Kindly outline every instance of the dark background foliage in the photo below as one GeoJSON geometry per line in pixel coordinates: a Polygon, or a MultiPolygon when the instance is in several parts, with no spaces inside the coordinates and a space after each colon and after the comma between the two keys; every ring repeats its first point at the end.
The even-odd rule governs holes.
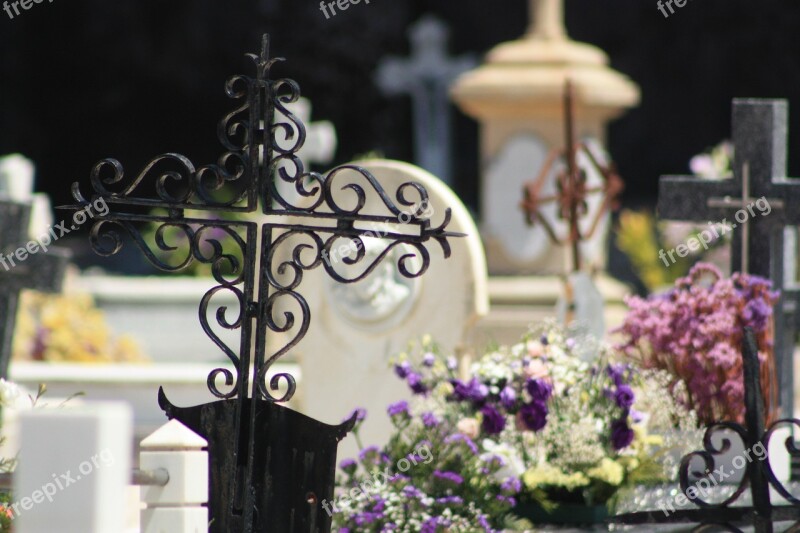
{"type": "MultiPolygon", "coordinates": [[[[243,53],[257,50],[262,32],[272,33],[274,54],[289,58],[279,72],[297,80],[314,105],[314,118],[334,121],[340,137],[339,164],[370,150],[381,150],[387,157],[412,160],[409,99],[383,97],[371,82],[378,60],[387,54],[408,54],[407,27],[424,13],[433,12],[451,25],[451,53],[484,53],[495,44],[521,36],[527,24],[527,0],[374,0],[354,6],[327,21],[315,0],[68,0],[39,3],[12,20],[0,11],[0,153],[22,152],[38,164],[38,188],[51,194],[56,204],[69,201],[69,183],[87,177],[93,163],[104,157],[116,157],[133,173],[152,156],[169,151],[183,152],[198,164],[213,161],[220,151],[215,135],[216,121],[231,107],[221,88],[228,75],[247,71],[243,53]]],[[[792,104],[799,100],[800,82],[800,3],[795,1],[693,0],[666,20],[656,7],[655,0],[566,0],[566,23],[572,38],[601,46],[609,55],[613,66],[641,85],[643,103],[610,127],[609,147],[628,183],[626,204],[654,204],[659,174],[686,172],[688,159],[729,135],[730,100],[735,96],[788,98],[792,104]]],[[[457,145],[455,152],[456,190],[470,207],[477,207],[479,169],[476,124],[459,113],[455,123],[457,145]]],[[[792,134],[790,169],[798,168],[799,150],[792,134]]],[[[791,114],[791,130],[800,132],[800,113],[791,114]]]]}

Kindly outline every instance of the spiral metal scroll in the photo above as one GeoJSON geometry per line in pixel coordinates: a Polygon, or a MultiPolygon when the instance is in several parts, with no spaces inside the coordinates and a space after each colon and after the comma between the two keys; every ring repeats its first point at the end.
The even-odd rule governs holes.
{"type": "Polygon", "coordinates": [[[120,161],[105,158],[96,164],[89,175],[91,195],[83,195],[78,184],[73,184],[74,209],[82,209],[100,197],[110,205],[110,214],[96,219],[89,237],[94,250],[102,256],[116,254],[123,245],[123,235],[128,235],[152,264],[163,271],[178,272],[196,261],[211,265],[216,285],[206,292],[199,305],[199,321],[204,332],[232,363],[234,370],[219,367],[208,375],[208,388],[216,398],[247,400],[249,391],[247,374],[253,364],[253,396],[276,402],[289,401],[297,388],[293,376],[283,373],[267,378],[268,370],[306,335],[310,321],[309,305],[297,290],[306,271],[323,266],[327,274],[341,283],[354,283],[367,277],[399,244],[412,248],[396,261],[401,275],[411,278],[423,275],[430,265],[429,241],[438,242],[447,258],[451,252],[448,238],[461,235],[447,231],[452,212],[446,208],[444,220],[437,228],[423,214],[430,197],[424,187],[413,182],[400,185],[392,196],[368,170],[349,164],[323,174],[307,172],[298,154],[307,138],[302,121],[290,111],[290,105],[300,98],[300,86],[290,79],[270,79],[272,68],[283,59],[270,57],[266,38],[260,55],[247,54],[255,66],[255,77],[236,75],[226,81],[225,92],[237,105],[218,122],[217,135],[225,151],[216,163],[197,168],[188,158],[172,152],[153,157],[134,177],[127,176],[120,161]],[[377,258],[366,260],[364,238],[372,232],[356,227],[357,223],[386,224],[396,228],[381,235],[387,246],[377,258]],[[344,265],[363,267],[354,274],[339,273],[325,258],[341,238],[356,243],[356,256],[343,258],[344,265]],[[241,213],[257,213],[260,202],[263,215],[315,219],[320,223],[258,222],[241,220],[241,213]],[[266,358],[266,335],[295,332],[290,340],[266,358]],[[240,347],[227,346],[214,329],[240,330],[240,347]],[[154,244],[147,242],[138,227],[144,223],[155,223],[154,244]],[[232,296],[239,306],[238,313],[214,301],[223,295],[232,296]],[[185,210],[209,213],[209,219],[185,217],[185,210]],[[365,212],[369,199],[382,210],[380,215],[365,212]],[[275,252],[293,245],[286,259],[279,259],[275,252]],[[153,208],[164,208],[166,215],[141,212],[153,208]],[[221,219],[224,211],[236,216],[229,220],[221,219]],[[215,324],[207,317],[210,312],[215,316],[215,324]],[[262,272],[255,272],[260,260],[262,272]]]}
{"type": "MultiPolygon", "coordinates": [[[[733,492],[721,502],[714,503],[703,500],[698,494],[696,490],[690,491],[693,486],[703,479],[708,480],[709,476],[713,476],[715,471],[718,467],[715,458],[724,454],[731,449],[731,441],[726,437],[722,439],[721,446],[714,445],[713,436],[722,431],[732,432],[740,439],[743,444],[747,442],[747,430],[739,424],[728,422],[720,422],[707,427],[703,439],[703,450],[690,453],[682,458],[679,471],[680,487],[685,496],[693,503],[703,508],[721,508],[726,507],[738,499],[748,487],[750,476],[745,474],[733,492]],[[690,471],[694,458],[700,458],[703,463],[703,471],[690,471]],[[690,474],[694,481],[690,483],[690,474]]],[[[748,465],[749,470],[752,465],[748,465]]],[[[712,485],[716,485],[715,481],[712,485]]]]}

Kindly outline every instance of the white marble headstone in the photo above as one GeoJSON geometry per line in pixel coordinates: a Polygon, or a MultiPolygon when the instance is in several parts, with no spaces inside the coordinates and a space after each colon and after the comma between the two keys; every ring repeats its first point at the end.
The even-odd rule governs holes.
{"type": "Polygon", "coordinates": [[[131,477],[132,413],[130,407],[123,403],[87,403],[78,406],[68,404],[60,409],[35,409],[25,412],[20,418],[21,451],[14,479],[15,529],[21,533],[49,533],[56,531],[67,533],[116,533],[124,531],[127,507],[127,488],[131,477]]]}
{"type": "MultiPolygon", "coordinates": [[[[307,273],[300,290],[309,302],[312,318],[308,334],[295,350],[301,365],[303,378],[299,388],[301,411],[324,422],[338,423],[356,407],[365,407],[369,414],[361,433],[364,444],[384,444],[391,428],[386,412],[387,405],[410,396],[406,385],[396,378],[388,362],[391,357],[406,349],[408,342],[429,333],[448,353],[468,341],[475,322],[488,311],[487,275],[483,247],[472,217],[458,198],[447,186],[428,172],[409,164],[382,159],[356,163],[372,172],[393,198],[398,185],[411,181],[421,184],[429,191],[431,225],[441,225],[446,207],[452,209],[451,231],[466,233],[467,237],[450,239],[453,254],[446,261],[438,244],[429,241],[430,267],[421,277],[409,280],[401,275],[396,267],[399,258],[414,250],[397,246],[366,279],[355,284],[342,285],[330,279],[321,268],[307,273]]],[[[366,254],[375,257],[386,247],[379,238],[381,228],[376,226],[374,239],[365,239],[366,254]]],[[[339,457],[351,456],[357,451],[354,442],[348,437],[340,447],[339,457]]],[[[377,197],[372,195],[365,207],[379,213],[377,197]]]]}
{"type": "Polygon", "coordinates": [[[0,158],[0,195],[15,201],[22,202],[31,202],[34,186],[35,167],[32,161],[19,154],[12,154],[0,158]]]}
{"type": "Polygon", "coordinates": [[[35,165],[31,160],[19,154],[0,157],[0,198],[9,199],[16,202],[33,204],[29,231],[30,237],[37,237],[46,233],[53,224],[53,216],[49,197],[44,194],[34,194],[35,165]]]}

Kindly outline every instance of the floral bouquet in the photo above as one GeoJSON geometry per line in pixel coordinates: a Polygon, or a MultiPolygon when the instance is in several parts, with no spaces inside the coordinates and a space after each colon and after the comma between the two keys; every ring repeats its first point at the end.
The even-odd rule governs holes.
{"type": "Polygon", "coordinates": [[[98,309],[90,296],[83,294],[65,294],[51,295],[31,292],[23,295],[12,351],[13,359],[55,362],[107,363],[116,362],[138,362],[147,360],[136,340],[129,335],[114,336],[102,311],[98,309]]]}
{"type": "Polygon", "coordinates": [[[467,436],[451,430],[441,417],[421,406],[413,409],[405,400],[389,406],[388,412],[396,429],[389,444],[382,450],[373,446],[362,449],[357,460],[346,459],[339,464],[344,475],[339,483],[338,496],[332,503],[322,502],[323,508],[332,515],[339,532],[376,531],[393,531],[406,533],[450,531],[495,531],[498,526],[507,527],[514,521],[509,516],[520,490],[520,480],[507,466],[506,461],[498,454],[482,453],[477,444],[467,436]]]}
{"type": "Polygon", "coordinates": [[[743,369],[741,351],[743,327],[750,326],[757,335],[764,403],[768,419],[773,418],[776,406],[776,384],[773,348],[773,306],[778,298],[778,293],[771,291],[771,281],[755,276],[737,273],[726,279],[716,267],[701,262],[693,268],[687,276],[678,280],[671,291],[645,299],[633,296],[626,301],[630,309],[620,330],[625,339],[618,348],[643,367],[667,371],[672,377],[672,386],[680,384],[685,392],[683,401],[697,412],[700,424],[705,425],[722,420],[743,423],[744,409],[743,369]]]}
{"type": "Polygon", "coordinates": [[[562,504],[603,505],[609,503],[622,487],[634,482],[661,481],[673,476],[678,467],[669,449],[679,443],[674,428],[695,429],[697,420],[668,394],[669,376],[657,371],[638,372],[633,366],[612,363],[608,349],[590,337],[568,332],[549,322],[516,345],[492,350],[473,364],[466,378],[458,374],[456,358],[444,356],[428,338],[394,360],[394,370],[415,394],[414,402],[395,404],[388,409],[397,430],[383,450],[367,448],[358,462],[346,461],[341,465],[346,475],[339,490],[350,490],[364,480],[364,472],[385,467],[388,479],[379,494],[352,500],[333,519],[342,528],[379,531],[455,531],[460,523],[480,524],[487,531],[499,528],[514,529],[525,506],[531,503],[546,510],[562,504]],[[410,464],[420,446],[428,447],[431,464],[410,464]]]}

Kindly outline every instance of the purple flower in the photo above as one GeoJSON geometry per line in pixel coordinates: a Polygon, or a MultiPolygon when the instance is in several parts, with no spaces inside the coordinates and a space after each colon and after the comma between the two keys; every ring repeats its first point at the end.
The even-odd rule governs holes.
{"type": "Polygon", "coordinates": [[[619,364],[612,365],[607,365],[607,373],[617,387],[618,387],[624,384],[624,374],[626,369],[625,365],[619,364]]]}
{"type": "Polygon", "coordinates": [[[390,417],[394,417],[400,415],[409,415],[410,413],[409,405],[407,401],[403,400],[392,404],[387,407],[387,412],[390,417]]]}
{"type": "Polygon", "coordinates": [[[623,449],[631,444],[634,438],[634,431],[628,426],[627,421],[622,418],[611,423],[611,442],[614,449],[617,450],[623,449]]]}
{"type": "Polygon", "coordinates": [[[424,497],[424,493],[422,492],[416,487],[412,485],[406,485],[402,490],[403,495],[408,498],[420,498],[424,497]]]}
{"type": "Polygon", "coordinates": [[[458,442],[462,442],[465,443],[472,453],[476,455],[480,452],[477,446],[474,441],[465,435],[459,433],[455,433],[445,438],[444,443],[446,444],[450,444],[458,442]]]}
{"type": "Polygon", "coordinates": [[[355,460],[347,458],[341,461],[339,466],[347,474],[352,476],[355,472],[357,468],[357,464],[355,460]]]}
{"type": "Polygon", "coordinates": [[[362,463],[376,463],[380,456],[380,449],[376,446],[370,446],[363,449],[359,452],[359,458],[362,463]]]}
{"type": "Polygon", "coordinates": [[[532,431],[539,431],[545,427],[547,423],[548,410],[546,404],[537,402],[533,402],[525,405],[520,409],[518,416],[523,426],[532,431]]]}
{"type": "Polygon", "coordinates": [[[432,367],[434,365],[435,361],[435,356],[432,352],[428,352],[424,354],[422,361],[424,366],[428,367],[432,367]]]}
{"type": "Polygon", "coordinates": [[[441,523],[440,517],[432,517],[424,521],[420,530],[420,533],[436,533],[438,527],[441,523]]]}
{"type": "Polygon", "coordinates": [[[511,495],[517,494],[521,491],[522,487],[520,479],[516,477],[508,477],[501,485],[501,490],[504,494],[511,495]]]}
{"type": "Polygon", "coordinates": [[[408,361],[404,361],[395,365],[394,368],[395,373],[399,378],[404,379],[406,378],[411,370],[411,366],[408,361]]]}
{"type": "Polygon", "coordinates": [[[749,301],[745,306],[742,313],[742,318],[758,332],[762,331],[766,328],[768,321],[772,314],[772,307],[761,298],[749,301]]]}
{"type": "Polygon", "coordinates": [[[468,400],[473,402],[479,404],[485,400],[489,393],[488,387],[476,378],[472,378],[467,384],[459,380],[453,380],[454,392],[455,398],[459,401],[463,401],[468,400]]]}
{"type": "Polygon", "coordinates": [[[446,496],[435,499],[436,504],[449,505],[460,505],[464,503],[463,499],[459,496],[446,496]]]}
{"type": "Polygon", "coordinates": [[[349,414],[343,421],[344,422],[349,420],[355,416],[357,422],[361,422],[366,419],[367,413],[366,409],[362,408],[357,408],[349,414]]]}
{"type": "Polygon", "coordinates": [[[454,370],[457,368],[458,364],[457,360],[454,356],[449,356],[446,360],[446,365],[449,370],[454,370]]]}
{"type": "Polygon", "coordinates": [[[440,425],[440,420],[431,412],[424,412],[422,418],[423,424],[427,427],[434,427],[440,425]]]}
{"type": "Polygon", "coordinates": [[[424,394],[428,392],[427,389],[422,380],[422,378],[419,374],[415,372],[410,372],[407,377],[407,382],[412,391],[416,394],[424,394]]]}
{"type": "Polygon", "coordinates": [[[634,401],[634,395],[633,391],[630,386],[624,384],[618,387],[614,395],[614,399],[618,407],[622,409],[627,410],[633,405],[634,401]]]}
{"type": "Polygon", "coordinates": [[[505,427],[506,423],[505,417],[497,411],[497,409],[492,406],[487,405],[480,410],[483,415],[482,428],[485,433],[489,435],[495,435],[501,433],[505,427]]]}
{"type": "Polygon", "coordinates": [[[455,485],[459,485],[463,483],[463,477],[456,473],[455,472],[434,470],[433,474],[434,478],[445,480],[455,484],[455,485]]]}
{"type": "Polygon", "coordinates": [[[526,384],[526,388],[534,402],[544,403],[551,397],[553,390],[552,385],[548,382],[542,379],[529,379],[526,384]]]}
{"type": "Polygon", "coordinates": [[[377,513],[381,513],[385,510],[386,504],[386,500],[379,496],[374,496],[374,500],[375,502],[372,508],[372,511],[377,513]]]}
{"type": "Polygon", "coordinates": [[[496,496],[496,500],[502,502],[502,503],[506,503],[510,506],[513,507],[515,506],[517,502],[515,498],[510,496],[500,494],[496,496]]]}
{"type": "Polygon", "coordinates": [[[499,397],[502,404],[505,409],[510,410],[515,406],[516,400],[517,395],[513,388],[507,385],[500,393],[499,397]]]}

